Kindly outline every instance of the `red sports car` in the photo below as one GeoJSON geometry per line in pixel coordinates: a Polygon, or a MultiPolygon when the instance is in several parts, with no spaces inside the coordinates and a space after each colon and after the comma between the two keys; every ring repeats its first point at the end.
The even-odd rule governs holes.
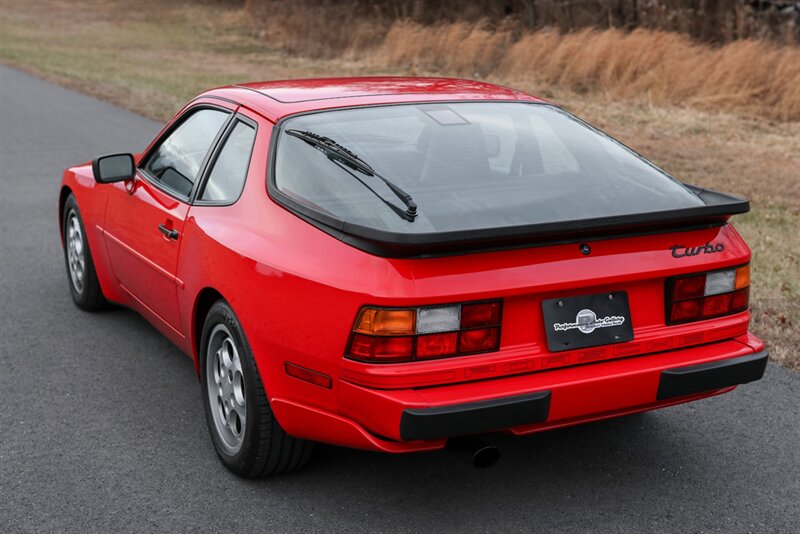
{"type": "Polygon", "coordinates": [[[446,446],[475,447],[477,464],[491,464],[497,453],[473,436],[500,431],[520,435],[672,405],[715,395],[762,377],[768,356],[762,342],[748,332],[749,248],[727,220],[750,209],[745,199],[683,184],[625,146],[551,103],[512,89],[474,81],[427,78],[354,78],[253,83],[210,90],[188,103],[141,154],[111,154],[64,172],[59,213],[71,295],[80,308],[97,311],[110,301],[135,309],[196,362],[211,439],[223,463],[237,475],[251,477],[289,472],[308,461],[312,441],[393,453],[441,449],[446,446]]]}

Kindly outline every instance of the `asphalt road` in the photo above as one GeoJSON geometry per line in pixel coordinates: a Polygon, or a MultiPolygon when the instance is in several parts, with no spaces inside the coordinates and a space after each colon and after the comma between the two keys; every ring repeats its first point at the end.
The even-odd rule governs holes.
{"type": "Polygon", "coordinates": [[[7,533],[34,531],[108,532],[170,530],[291,532],[389,532],[414,531],[511,532],[800,532],[800,376],[770,363],[765,379],[722,396],[684,406],[522,438],[498,437],[504,456],[495,468],[478,471],[447,452],[393,456],[320,446],[310,466],[297,474],[259,481],[238,480],[219,464],[207,435],[193,364],[136,314],[119,308],[93,315],[79,311],[70,300],[58,235],[56,206],[61,169],[104,153],[141,150],[160,127],[156,122],[0,66],[0,400],[0,531],[7,533]]]}

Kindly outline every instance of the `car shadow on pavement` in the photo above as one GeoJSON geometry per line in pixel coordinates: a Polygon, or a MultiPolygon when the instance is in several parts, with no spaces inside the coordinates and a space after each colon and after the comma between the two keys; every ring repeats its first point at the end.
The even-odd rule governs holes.
{"type": "MultiPolygon", "coordinates": [[[[691,432],[693,424],[681,430],[660,413],[645,413],[520,437],[493,434],[486,440],[500,447],[503,455],[497,465],[486,469],[476,469],[463,458],[448,451],[395,455],[367,452],[323,445],[317,446],[314,458],[304,470],[282,477],[254,482],[265,490],[275,488],[308,502],[327,503],[333,492],[344,507],[326,509],[339,520],[356,520],[358,515],[352,510],[369,508],[372,515],[388,514],[395,517],[413,514],[436,519],[459,530],[485,530],[489,519],[517,522],[542,514],[561,521],[571,517],[588,522],[587,505],[598,511],[614,509],[622,510],[642,504],[654,511],[680,503],[687,484],[707,486],[709,492],[717,491],[718,480],[704,471],[714,467],[692,462],[692,447],[704,448],[703,439],[681,443],[680,432],[691,432]]],[[[580,529],[591,527],[590,523],[579,522],[571,525],[580,529]]],[[[379,517],[371,517],[370,522],[379,522],[379,517]]]]}

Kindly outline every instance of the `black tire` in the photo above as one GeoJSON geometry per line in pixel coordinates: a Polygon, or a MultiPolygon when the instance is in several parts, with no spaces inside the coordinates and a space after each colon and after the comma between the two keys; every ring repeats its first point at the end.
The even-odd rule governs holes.
{"type": "Polygon", "coordinates": [[[73,301],[78,307],[86,311],[97,311],[107,307],[107,301],[102,292],[87,239],[85,228],[77,203],[71,193],[66,199],[63,210],[62,232],[64,256],[68,282],[73,301]],[[79,239],[82,244],[81,252],[84,262],[82,270],[82,275],[79,283],[74,279],[70,265],[69,237],[73,214],[81,232],[79,239]]]}
{"type": "Polygon", "coordinates": [[[230,306],[224,300],[219,300],[209,309],[203,328],[199,352],[201,393],[208,427],[214,447],[223,464],[236,475],[246,478],[256,478],[284,474],[303,467],[310,459],[313,443],[289,436],[282,428],[272,413],[251,349],[237,318],[230,306]],[[212,394],[216,401],[216,385],[209,387],[209,366],[213,371],[214,362],[209,363],[209,346],[214,332],[221,332],[233,342],[240,363],[244,389],[245,423],[238,450],[232,450],[226,444],[212,410],[219,410],[222,405],[219,400],[212,405],[212,394]]]}

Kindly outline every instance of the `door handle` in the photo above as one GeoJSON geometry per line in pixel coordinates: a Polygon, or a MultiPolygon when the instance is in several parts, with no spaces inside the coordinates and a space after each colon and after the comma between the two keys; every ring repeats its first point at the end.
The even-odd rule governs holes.
{"type": "Polygon", "coordinates": [[[160,232],[168,238],[173,240],[177,240],[179,236],[179,232],[177,230],[168,228],[163,224],[160,224],[159,227],[160,232]]]}

